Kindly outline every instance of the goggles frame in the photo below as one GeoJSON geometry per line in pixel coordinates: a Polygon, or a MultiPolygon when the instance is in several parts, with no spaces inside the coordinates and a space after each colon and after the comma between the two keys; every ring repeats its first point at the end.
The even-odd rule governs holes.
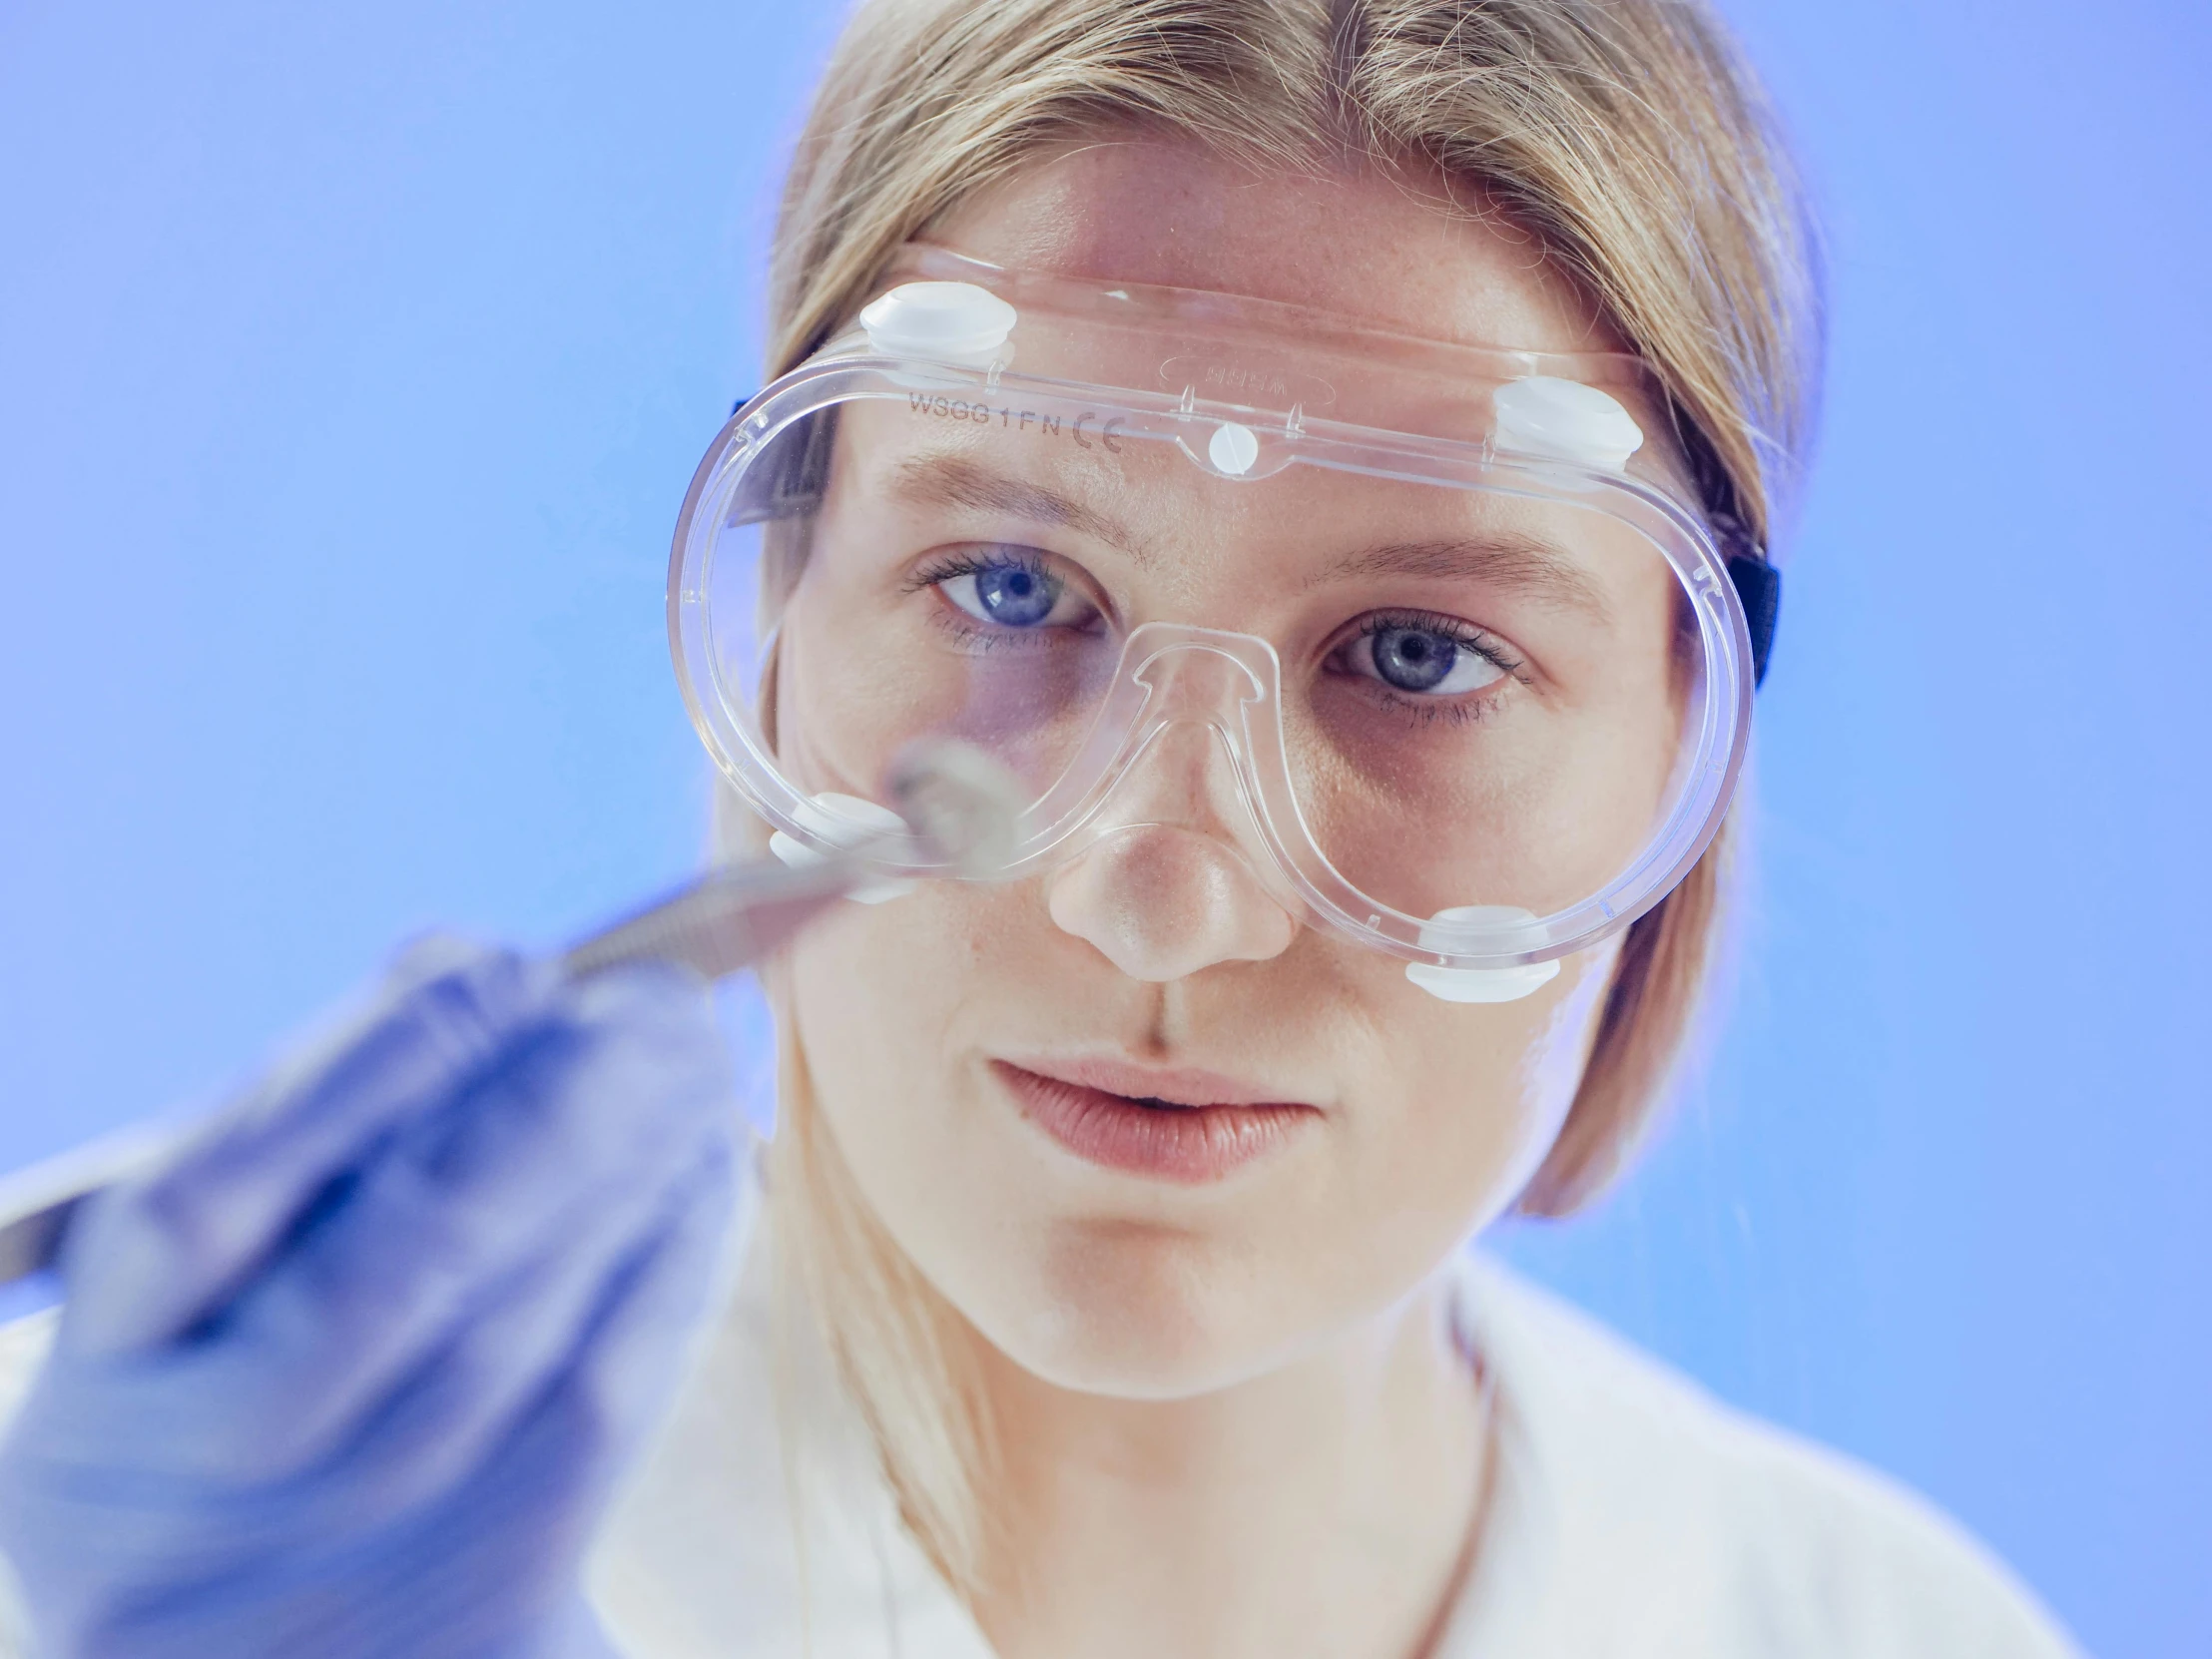
{"type": "MultiPolygon", "coordinates": [[[[820,805],[785,777],[753,717],[760,688],[726,686],[710,597],[715,541],[726,528],[807,511],[819,498],[820,478],[771,477],[767,493],[741,490],[797,424],[858,400],[897,400],[1010,426],[1053,419],[1081,441],[1169,440],[1198,466],[1227,478],[1262,478],[1299,463],[1410,483],[1489,490],[1593,508],[1636,529],[1668,563],[1694,617],[1703,674],[1672,805],[1638,856],[1598,893],[1547,917],[1496,909],[1415,917],[1372,899],[1339,874],[1305,825],[1282,761],[1281,721],[1273,722],[1273,745],[1247,721],[1239,781],[1269,851],[1316,926],[1424,969],[1480,975],[1536,969],[1621,931],[1667,896],[1709,847],[1731,803],[1747,751],[1755,685],[1766,665],[1739,587],[1741,565],[1775,575],[1680,499],[1672,480],[1501,446],[1493,433],[1476,440],[1396,430],[1181,391],[1103,385],[1019,371],[1009,353],[891,351],[853,329],[739,406],[708,449],[689,488],[672,547],[667,612],[673,661],[690,716],[722,774],[779,835],[809,851],[833,848],[820,805]],[[1240,434],[1224,456],[1218,434],[1240,434]]],[[[1117,775],[1062,780],[1026,815],[1014,874],[1037,869],[1099,811],[1117,775]]],[[[1189,638],[1209,631],[1152,623],[1125,642],[1124,671],[1141,634],[1164,629],[1180,648],[1222,651],[1275,695],[1275,649],[1254,635],[1189,638]]],[[[1143,713],[1117,694],[1107,700],[1081,753],[1134,754],[1144,748],[1143,713]]],[[[907,267],[994,276],[1019,299],[1024,284],[1076,285],[1005,272],[938,250],[920,250],[907,267]]],[[[879,861],[891,879],[948,874],[917,841],[893,841],[879,861]]],[[[1510,362],[1551,369],[1574,359],[1494,352],[1510,362]]],[[[1103,290],[1105,300],[1183,291],[1122,287],[1103,290]]],[[[1760,589],[1763,633],[1771,633],[1773,582],[1760,589]]],[[[1264,303],[1188,294],[1205,302],[1287,311],[1264,303]]],[[[773,662],[774,628],[752,647],[773,662]]]]}

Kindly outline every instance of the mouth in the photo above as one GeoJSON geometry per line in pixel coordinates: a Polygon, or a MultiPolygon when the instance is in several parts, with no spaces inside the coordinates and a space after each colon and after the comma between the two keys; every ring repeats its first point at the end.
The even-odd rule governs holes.
{"type": "Polygon", "coordinates": [[[1319,1109],[1305,1103],[1263,1099],[1236,1080],[1200,1071],[1163,1070],[1092,1060],[1023,1065],[993,1059],[991,1069],[1012,1094],[1023,1115],[1070,1152],[1101,1167],[1184,1185],[1211,1184],[1279,1149],[1323,1117],[1319,1109]]]}

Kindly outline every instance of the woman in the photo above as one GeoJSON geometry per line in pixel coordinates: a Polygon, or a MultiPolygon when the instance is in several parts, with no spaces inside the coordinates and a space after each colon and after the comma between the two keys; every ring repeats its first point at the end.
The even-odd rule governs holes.
{"type": "Polygon", "coordinates": [[[692,988],[656,970],[573,984],[513,957],[428,946],[356,1021],[281,1072],[185,1160],[95,1211],[71,1245],[69,1314],[0,1465],[0,1521],[32,1621],[55,1652],[555,1652],[969,1655],[2057,1653],[2064,1639],[1970,1542],[1877,1478],[1734,1416],[1459,1247],[1507,1209],[1564,1215],[1600,1188],[1634,1144],[1689,1022],[1723,908],[1726,815],[1774,612],[1767,548],[1811,425],[1818,295],[1785,154],[1715,24],[1693,5],[1562,0],[874,0],[849,25],[798,153],[777,247],[775,383],[727,427],[687,503],[671,590],[672,631],[695,719],[728,778],[726,850],[805,859],[881,828],[884,769],[916,739],[953,737],[991,752],[1033,799],[1020,860],[1000,884],[937,882],[915,849],[774,965],[782,1080],[761,1225],[722,1289],[670,1419],[602,1525],[700,1288],[728,1185],[728,1091],[692,988]]]}

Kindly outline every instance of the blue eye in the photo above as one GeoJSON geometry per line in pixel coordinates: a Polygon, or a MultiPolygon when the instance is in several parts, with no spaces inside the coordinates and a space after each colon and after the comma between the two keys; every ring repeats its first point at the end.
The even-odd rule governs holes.
{"type": "Polygon", "coordinates": [[[1020,566],[997,565],[973,575],[974,595],[983,611],[993,620],[1009,626],[1027,628],[1043,622],[1051,613],[1058,597],[1059,584],[1041,573],[1020,566]]]}
{"type": "Polygon", "coordinates": [[[1389,625],[1374,629],[1357,640],[1348,657],[1354,669],[1402,692],[1430,696],[1454,696],[1481,689],[1504,677],[1503,668],[1448,634],[1429,628],[1389,625]]]}
{"type": "Polygon", "coordinates": [[[1002,557],[980,558],[950,572],[928,578],[956,608],[973,619],[1011,630],[1032,632],[1049,624],[1067,626],[1080,622],[1090,609],[1061,579],[1032,562],[1002,557]]]}

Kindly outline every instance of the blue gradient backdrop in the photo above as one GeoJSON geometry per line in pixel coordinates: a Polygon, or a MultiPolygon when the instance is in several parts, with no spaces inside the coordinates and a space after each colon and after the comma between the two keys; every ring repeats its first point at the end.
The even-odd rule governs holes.
{"type": "MultiPolygon", "coordinates": [[[[542,941],[687,870],[701,841],[706,778],[665,665],[660,594],[666,536],[695,459],[753,370],[772,178],[835,19],[827,8],[696,3],[0,0],[0,1169],[212,1086],[363,972],[400,933],[437,920],[542,941]]],[[[1590,1220],[1511,1235],[1515,1256],[1736,1399],[1897,1471],[1977,1528],[2103,1653],[2212,1652],[2211,1093],[2205,1075],[2212,545],[2206,502],[2211,17],[2195,0],[1737,1],[1732,9],[1796,120],[1834,233],[1836,358],[1827,446],[1792,560],[1779,663],[1764,700],[1758,788],[1763,899],[1710,1071],[1638,1176],[1590,1220]]]]}

